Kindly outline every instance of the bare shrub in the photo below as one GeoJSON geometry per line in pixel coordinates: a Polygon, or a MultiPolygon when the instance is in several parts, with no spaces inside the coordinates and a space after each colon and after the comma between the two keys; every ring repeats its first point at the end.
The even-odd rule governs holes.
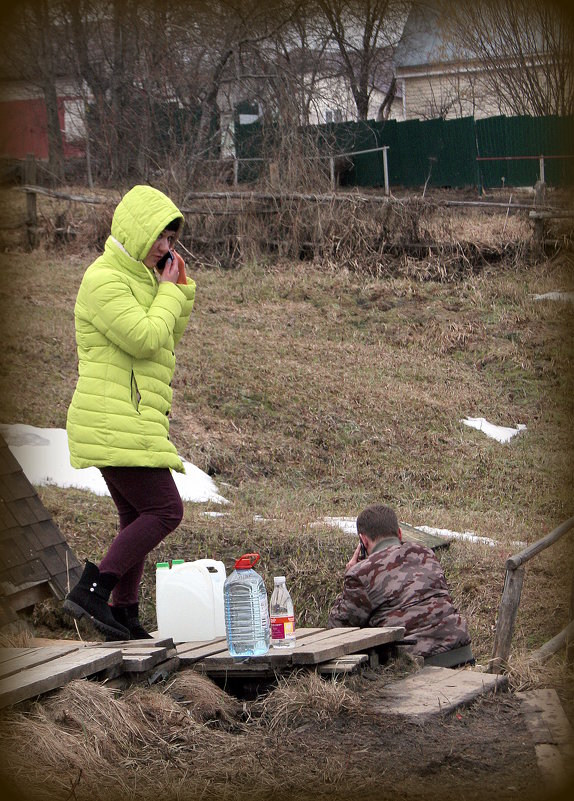
{"type": "Polygon", "coordinates": [[[251,193],[196,193],[196,205],[186,210],[189,223],[189,238],[184,242],[196,258],[206,264],[233,267],[259,260],[282,259],[309,261],[329,269],[342,269],[376,278],[406,276],[422,281],[450,281],[477,273],[489,264],[503,262],[512,264],[529,254],[528,229],[523,220],[516,222],[503,237],[496,216],[475,213],[476,224],[468,229],[465,239],[456,222],[460,212],[446,209],[438,203],[417,198],[384,198],[355,192],[312,194],[290,191],[281,186],[272,190],[251,193]]]}

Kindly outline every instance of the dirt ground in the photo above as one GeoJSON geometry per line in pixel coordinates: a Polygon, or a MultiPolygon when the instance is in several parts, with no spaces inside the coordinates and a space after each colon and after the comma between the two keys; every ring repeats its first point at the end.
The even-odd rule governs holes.
{"type": "MultiPolygon", "coordinates": [[[[379,672],[367,670],[348,684],[350,693],[335,712],[325,698],[317,700],[317,679],[300,678],[295,697],[278,688],[252,702],[225,700],[229,714],[225,723],[210,711],[211,720],[195,731],[193,745],[186,738],[187,721],[179,718],[175,708],[163,709],[164,721],[161,735],[166,782],[164,792],[152,742],[120,766],[124,774],[89,776],[90,765],[70,762],[69,770],[56,768],[54,754],[46,755],[45,770],[37,762],[36,744],[19,742],[14,755],[2,748],[4,788],[8,798],[30,801],[37,799],[126,801],[133,798],[167,801],[249,799],[253,801],[340,801],[351,798],[378,801],[434,801],[490,799],[532,801],[571,798],[572,782],[552,786],[543,778],[519,699],[512,692],[502,691],[481,697],[468,706],[422,721],[372,712],[386,679],[379,672]],[[30,781],[17,762],[34,760],[34,779],[30,781]],[[18,792],[5,781],[8,775],[17,778],[18,792]],[[229,723],[234,715],[243,719],[237,726],[229,723]],[[300,692],[307,681],[308,703],[300,692]],[[85,765],[83,775],[76,765],[85,765]]],[[[75,699],[64,696],[36,712],[39,722],[53,717],[70,734],[78,714],[75,699]]],[[[93,740],[93,750],[98,751],[97,735],[90,728],[103,705],[82,698],[86,719],[80,723],[83,740],[93,740]]],[[[138,698],[137,706],[150,726],[160,716],[149,696],[138,698]]],[[[15,720],[7,719],[2,728],[4,740],[15,720]]],[[[182,701],[181,689],[172,698],[182,701]]],[[[106,756],[103,748],[98,757],[106,756]]]]}

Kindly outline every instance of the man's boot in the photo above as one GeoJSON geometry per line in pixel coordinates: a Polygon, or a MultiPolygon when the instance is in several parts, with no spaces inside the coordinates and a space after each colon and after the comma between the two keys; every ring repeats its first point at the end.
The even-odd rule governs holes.
{"type": "Polygon", "coordinates": [[[130,634],[128,629],[116,621],[108,604],[109,597],[119,578],[107,573],[101,573],[96,565],[86,560],[84,570],[79,581],[66,597],[63,603],[63,610],[77,619],[86,618],[96,629],[115,640],[130,640],[130,634]]]}
{"type": "Polygon", "coordinates": [[[138,602],[127,606],[111,606],[110,608],[113,616],[118,623],[129,630],[131,640],[148,639],[154,638],[144,629],[139,620],[139,609],[138,602]]]}

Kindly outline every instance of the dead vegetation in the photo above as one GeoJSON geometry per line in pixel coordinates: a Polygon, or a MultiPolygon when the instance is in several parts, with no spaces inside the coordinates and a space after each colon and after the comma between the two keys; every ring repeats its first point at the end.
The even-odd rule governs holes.
{"type": "Polygon", "coordinates": [[[306,670],[283,680],[263,698],[243,704],[192,670],[184,670],[163,686],[137,686],[120,693],[94,681],[75,681],[50,695],[1,713],[0,741],[8,790],[23,788],[27,801],[58,799],[125,801],[131,799],[173,801],[251,799],[258,801],[297,799],[343,801],[356,791],[369,800],[398,797],[408,799],[438,801],[459,798],[462,787],[469,801],[482,799],[491,775],[504,766],[504,782],[497,787],[496,799],[546,799],[537,772],[533,744],[515,733],[523,729],[517,701],[510,695],[485,698],[451,716],[439,716],[422,724],[392,716],[373,715],[379,687],[413,669],[398,662],[391,671],[381,668],[344,680],[325,680],[306,670]]]}
{"type": "MultiPolygon", "coordinates": [[[[172,435],[181,454],[214,477],[229,506],[187,504],[183,524],[150,558],[143,580],[142,615],[145,625],[154,626],[154,563],[164,558],[218,558],[229,568],[240,552],[257,549],[268,587],[276,573],[287,574],[300,626],[323,625],[351,548],[349,536],[320,522],[326,516],[352,516],[373,499],[393,504],[403,521],[492,537],[495,547],[457,541],[439,552],[456,603],[468,619],[478,662],[485,665],[491,653],[506,558],[517,550],[516,541],[532,543],[572,514],[572,306],[533,298],[536,293],[573,290],[568,236],[553,257],[527,261],[530,232],[525,216],[402,202],[403,217],[381,205],[371,218],[357,199],[346,201],[354,214],[346,221],[337,205],[298,205],[260,215],[253,204],[245,213],[215,214],[229,201],[218,199],[190,220],[190,236],[207,240],[205,253],[190,240],[190,271],[198,285],[196,308],[178,353],[172,435]],[[504,447],[460,423],[469,414],[503,424],[525,423],[528,431],[504,447]],[[252,231],[265,243],[284,218],[285,251],[259,250],[252,231]],[[390,246],[408,241],[427,251],[393,254],[390,246]],[[303,243],[328,245],[302,254],[303,243]]],[[[525,737],[514,693],[424,726],[369,715],[379,685],[410,670],[398,664],[334,683],[305,672],[279,682],[274,691],[252,703],[242,702],[204,677],[183,670],[163,684],[120,692],[93,682],[80,682],[2,714],[3,777],[24,792],[27,800],[272,799],[408,798],[414,800],[460,798],[537,798],[540,786],[532,744],[525,737]]],[[[40,251],[2,253],[3,353],[0,386],[3,422],[62,428],[76,377],[72,306],[83,271],[106,237],[110,208],[58,204],[61,228],[79,233],[59,240],[47,234],[40,251]]],[[[508,670],[512,690],[554,686],[572,720],[572,671],[561,653],[542,666],[531,664],[527,656],[567,622],[574,557],[569,538],[528,565],[508,670]]],[[[99,558],[116,532],[112,501],[80,491],[43,486],[39,494],[79,558],[99,558]]],[[[57,602],[37,606],[29,626],[41,636],[76,636],[65,625],[57,602]]],[[[42,220],[55,220],[56,206],[42,203],[42,220]]]]}
{"type": "MultiPolygon", "coordinates": [[[[216,186],[215,190],[185,193],[183,198],[174,197],[186,215],[187,225],[180,245],[193,261],[208,267],[234,268],[260,261],[297,260],[323,268],[344,269],[376,279],[408,275],[417,280],[457,280],[479,272],[489,265],[514,265],[525,259],[539,259],[540,251],[532,238],[533,227],[528,217],[528,208],[535,208],[531,193],[492,194],[493,208],[488,208],[489,199],[479,199],[477,193],[458,202],[470,204],[453,213],[445,201],[449,193],[434,191],[423,197],[414,193],[385,196],[378,190],[331,192],[321,180],[321,170],[308,160],[308,183],[315,191],[293,191],[291,185],[298,184],[288,176],[301,177],[301,156],[291,154],[292,161],[275,163],[282,176],[280,187],[271,181],[260,181],[253,191],[231,191],[227,186],[216,186]]],[[[98,192],[99,205],[38,195],[38,240],[45,248],[71,252],[88,248],[102,249],[108,233],[113,210],[122,192],[98,192]]],[[[546,226],[547,250],[557,251],[571,248],[571,230],[562,223],[550,221],[546,226]]],[[[24,193],[16,189],[3,193],[17,215],[17,225],[3,227],[4,234],[17,228],[25,241],[24,193]]],[[[557,192],[552,201],[557,208],[568,201],[565,192],[557,192]]],[[[72,190],[69,197],[87,196],[72,190]]]]}

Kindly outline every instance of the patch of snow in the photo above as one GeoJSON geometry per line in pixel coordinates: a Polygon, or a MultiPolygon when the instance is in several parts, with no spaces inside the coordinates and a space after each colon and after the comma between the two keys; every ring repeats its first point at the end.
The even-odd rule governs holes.
{"type": "Polygon", "coordinates": [[[464,424],[480,431],[502,443],[506,443],[517,434],[526,429],[526,425],[522,424],[518,424],[516,428],[498,426],[488,422],[484,417],[479,418],[467,418],[460,420],[464,424]]]}
{"type": "Polygon", "coordinates": [[[532,296],[534,300],[552,300],[559,301],[574,302],[574,292],[553,291],[548,293],[540,294],[536,294],[532,296]]]}
{"type": "Polygon", "coordinates": [[[457,532],[441,528],[434,528],[423,525],[420,525],[415,528],[426,533],[440,537],[451,539],[459,539],[474,542],[479,542],[493,546],[497,544],[496,541],[490,538],[476,535],[474,532],[457,532]]]}
{"type": "MultiPolygon", "coordinates": [[[[72,467],[69,460],[67,433],[64,429],[50,428],[37,428],[22,424],[0,426],[0,430],[10,450],[21,466],[30,483],[37,486],[52,485],[88,490],[98,495],[109,495],[109,491],[99,470],[95,467],[77,469],[72,467]]],[[[172,471],[175,482],[184,501],[200,502],[228,503],[227,499],[220,495],[216,486],[211,477],[189,462],[183,460],[185,474],[172,471]]]]}
{"type": "MultiPolygon", "coordinates": [[[[500,544],[490,538],[476,535],[474,532],[458,532],[447,529],[439,528],[435,528],[423,525],[418,525],[415,527],[410,527],[429,534],[448,539],[457,539],[487,544],[491,547],[500,544]]],[[[346,533],[356,536],[356,518],[346,517],[324,517],[322,520],[314,524],[315,526],[324,524],[340,528],[346,533]]],[[[525,547],[526,543],[522,542],[513,542],[512,546],[525,547]]]]}

